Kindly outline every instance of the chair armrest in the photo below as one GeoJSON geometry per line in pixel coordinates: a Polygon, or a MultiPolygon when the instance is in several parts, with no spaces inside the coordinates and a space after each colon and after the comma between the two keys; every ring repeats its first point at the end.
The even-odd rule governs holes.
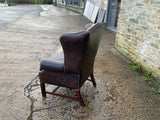
{"type": "Polygon", "coordinates": [[[91,23],[87,23],[89,24],[86,24],[84,30],[87,30],[94,26],[96,24],[91,23]]]}
{"type": "Polygon", "coordinates": [[[60,37],[60,41],[63,48],[64,54],[64,70],[65,72],[69,72],[78,73],[80,70],[81,61],[82,59],[85,46],[85,44],[88,38],[89,33],[87,32],[89,31],[81,31],[81,32],[65,34],[60,37]]]}

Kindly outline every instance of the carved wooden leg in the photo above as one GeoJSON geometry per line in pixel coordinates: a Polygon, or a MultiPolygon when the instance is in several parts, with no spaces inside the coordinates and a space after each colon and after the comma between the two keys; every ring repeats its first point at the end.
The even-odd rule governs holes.
{"type": "Polygon", "coordinates": [[[76,92],[78,99],[78,100],[80,104],[80,105],[84,107],[85,105],[81,96],[80,91],[81,90],[77,89],[76,92]]]}
{"type": "Polygon", "coordinates": [[[90,75],[91,79],[92,82],[94,87],[96,87],[96,84],[95,79],[93,73],[90,75]]]}
{"type": "Polygon", "coordinates": [[[42,96],[45,97],[46,97],[45,84],[44,83],[40,83],[42,96]]]}

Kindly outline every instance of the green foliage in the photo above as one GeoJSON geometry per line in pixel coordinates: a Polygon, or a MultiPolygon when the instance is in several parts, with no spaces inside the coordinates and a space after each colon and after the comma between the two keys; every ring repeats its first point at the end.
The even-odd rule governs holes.
{"type": "Polygon", "coordinates": [[[47,4],[53,4],[53,0],[47,0],[47,4]]]}
{"type": "Polygon", "coordinates": [[[156,90],[156,89],[152,87],[151,89],[154,93],[156,90]]]}
{"type": "Polygon", "coordinates": [[[151,89],[154,93],[155,94],[160,94],[160,88],[157,89],[153,87],[151,89]]]}
{"type": "Polygon", "coordinates": [[[155,89],[157,88],[152,87],[151,89],[153,93],[157,94],[159,92],[155,89]]]}
{"type": "Polygon", "coordinates": [[[141,76],[144,74],[140,71],[138,70],[136,72],[141,76]]]}
{"type": "Polygon", "coordinates": [[[140,63],[136,64],[132,63],[129,63],[131,69],[136,71],[137,70],[143,69],[142,68],[142,64],[140,63]]]}
{"type": "Polygon", "coordinates": [[[152,70],[149,69],[149,70],[144,71],[142,67],[142,65],[140,62],[136,64],[132,63],[129,63],[130,67],[129,65],[129,68],[135,71],[140,75],[143,75],[144,77],[144,79],[149,86],[151,87],[151,91],[155,94],[160,94],[160,88],[157,89],[157,86],[155,89],[153,82],[152,81],[154,80],[152,76],[152,70]]]}
{"type": "Polygon", "coordinates": [[[138,68],[138,69],[142,69],[142,64],[140,62],[137,64],[138,68]]]}
{"type": "Polygon", "coordinates": [[[148,81],[148,85],[151,86],[152,85],[150,81],[148,81]]]}
{"type": "Polygon", "coordinates": [[[4,0],[0,0],[0,3],[4,3],[6,1],[4,0]]]}
{"type": "Polygon", "coordinates": [[[146,81],[150,81],[154,79],[153,78],[149,76],[145,76],[144,80],[146,81]]]}
{"type": "Polygon", "coordinates": [[[147,70],[146,72],[148,76],[151,76],[152,74],[152,70],[147,70]]]}
{"type": "Polygon", "coordinates": [[[160,95],[160,89],[159,87],[158,92],[160,95]]]}
{"type": "Polygon", "coordinates": [[[160,94],[160,88],[157,89],[153,87],[151,87],[151,91],[155,94],[160,94]]]}
{"type": "Polygon", "coordinates": [[[142,70],[142,64],[139,62],[138,64],[130,63],[129,62],[130,68],[131,69],[135,71],[141,76],[143,75],[142,70]]]}
{"type": "Polygon", "coordinates": [[[138,67],[133,63],[129,63],[130,67],[130,69],[135,70],[133,71],[137,70],[138,67]]]}

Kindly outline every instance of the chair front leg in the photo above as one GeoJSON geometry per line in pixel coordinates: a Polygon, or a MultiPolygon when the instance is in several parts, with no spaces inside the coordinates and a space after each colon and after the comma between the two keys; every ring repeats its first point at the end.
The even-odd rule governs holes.
{"type": "Polygon", "coordinates": [[[41,89],[42,97],[46,97],[45,84],[46,83],[40,83],[41,89]]]}
{"type": "Polygon", "coordinates": [[[93,73],[90,75],[90,77],[94,87],[96,87],[96,84],[95,79],[93,73]]]}
{"type": "Polygon", "coordinates": [[[85,105],[82,98],[80,93],[80,89],[77,89],[76,92],[78,100],[81,106],[84,107],[85,105]]]}

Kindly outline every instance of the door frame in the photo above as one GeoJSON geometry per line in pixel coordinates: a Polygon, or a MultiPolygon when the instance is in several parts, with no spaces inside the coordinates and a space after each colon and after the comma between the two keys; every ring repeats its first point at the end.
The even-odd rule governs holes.
{"type": "Polygon", "coordinates": [[[110,18],[109,14],[110,15],[111,4],[112,0],[108,0],[108,5],[107,9],[108,7],[107,11],[107,15],[106,24],[106,28],[111,30],[115,32],[117,32],[117,28],[116,28],[109,26],[108,27],[108,22],[110,18]]]}

